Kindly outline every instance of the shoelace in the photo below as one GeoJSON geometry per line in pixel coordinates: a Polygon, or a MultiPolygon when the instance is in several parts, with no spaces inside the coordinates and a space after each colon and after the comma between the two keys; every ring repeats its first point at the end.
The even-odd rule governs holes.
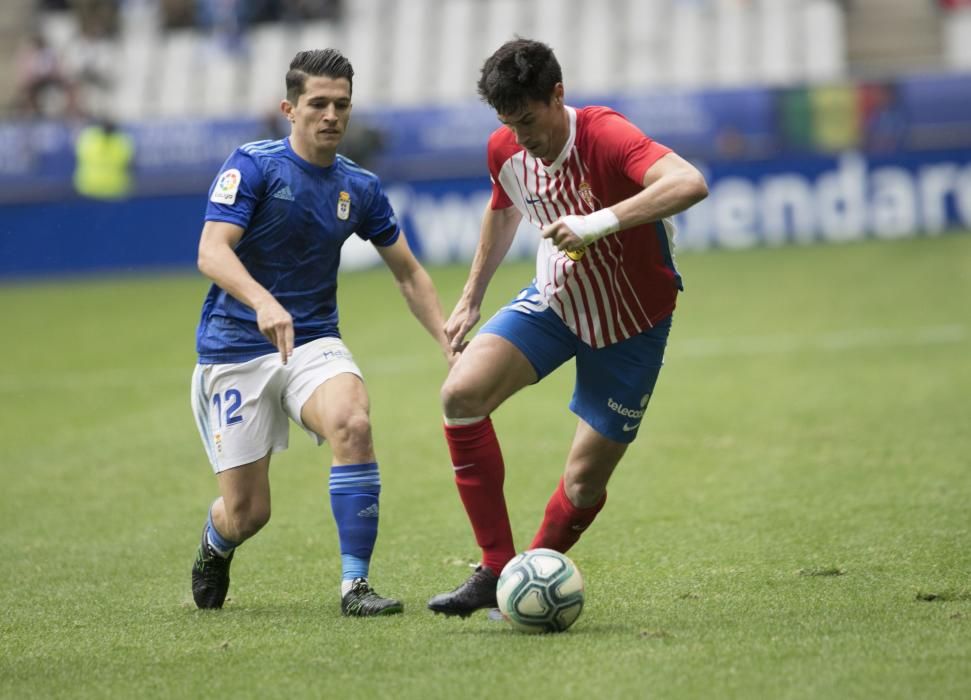
{"type": "Polygon", "coordinates": [[[213,551],[206,551],[201,554],[200,558],[202,566],[201,567],[203,576],[207,583],[215,582],[220,575],[224,573],[229,564],[229,559],[221,557],[213,551]]]}
{"type": "MultiPolygon", "coordinates": [[[[359,594],[359,596],[350,600],[347,605],[347,608],[352,611],[364,610],[368,610],[379,607],[383,601],[373,590],[365,589],[364,593],[359,594]]],[[[359,592],[355,589],[355,593],[359,592]]]]}

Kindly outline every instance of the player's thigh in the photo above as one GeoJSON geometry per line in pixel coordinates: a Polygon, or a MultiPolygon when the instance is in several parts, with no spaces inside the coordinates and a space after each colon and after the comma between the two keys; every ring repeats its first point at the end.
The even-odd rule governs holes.
{"type": "Polygon", "coordinates": [[[369,398],[363,380],[357,375],[346,372],[329,378],[317,387],[303,405],[300,414],[303,425],[326,440],[333,440],[336,435],[347,428],[349,422],[360,423],[359,428],[364,430],[369,419],[369,398]]]}
{"type": "Polygon", "coordinates": [[[482,415],[490,413],[510,396],[529,384],[536,383],[574,356],[578,341],[561,320],[540,299],[534,287],[528,287],[491,318],[473,339],[451,371],[442,392],[447,415],[452,415],[451,411],[472,411],[482,415]]]}
{"type": "Polygon", "coordinates": [[[517,347],[501,336],[480,333],[469,344],[451,370],[442,389],[442,397],[446,415],[450,417],[467,417],[488,415],[507,398],[522,388],[537,381],[536,371],[517,347]]]}
{"type": "Polygon", "coordinates": [[[669,318],[643,333],[605,348],[593,349],[583,345],[577,355],[575,388],[570,408],[594,430],[617,443],[629,443],[634,440],[642,423],[661,369],[671,322],[669,318]]]}
{"type": "Polygon", "coordinates": [[[218,474],[225,470],[255,462],[267,455],[287,448],[289,430],[287,416],[281,404],[285,378],[278,356],[274,354],[241,363],[196,366],[192,381],[192,407],[199,433],[214,471],[218,474]]]}
{"type": "Polygon", "coordinates": [[[333,432],[336,420],[362,414],[366,417],[369,410],[368,396],[363,383],[363,377],[349,350],[339,338],[321,338],[297,347],[288,364],[288,381],[284,397],[284,404],[287,415],[320,444],[333,432]]]}

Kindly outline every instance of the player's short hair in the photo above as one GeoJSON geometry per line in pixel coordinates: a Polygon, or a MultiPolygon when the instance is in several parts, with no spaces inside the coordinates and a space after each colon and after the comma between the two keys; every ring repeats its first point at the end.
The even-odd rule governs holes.
{"type": "Polygon", "coordinates": [[[296,104],[300,95],[304,93],[308,76],[325,76],[333,78],[346,78],[350,84],[352,92],[354,70],[349,60],[337,49],[324,49],[308,50],[297,53],[291,62],[286,77],[287,100],[296,104]]]}
{"type": "Polygon", "coordinates": [[[542,42],[518,37],[501,45],[485,62],[477,86],[480,97],[500,114],[510,114],[520,110],[528,100],[550,102],[555,85],[562,82],[562,70],[551,48],[542,42]]]}

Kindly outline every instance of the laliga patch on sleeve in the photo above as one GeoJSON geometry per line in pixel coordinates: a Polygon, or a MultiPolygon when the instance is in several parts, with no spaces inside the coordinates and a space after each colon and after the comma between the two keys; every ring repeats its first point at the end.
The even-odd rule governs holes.
{"type": "Polygon", "coordinates": [[[212,193],[210,201],[221,204],[234,204],[241,179],[241,172],[237,169],[233,168],[225,171],[220,174],[212,193]]]}

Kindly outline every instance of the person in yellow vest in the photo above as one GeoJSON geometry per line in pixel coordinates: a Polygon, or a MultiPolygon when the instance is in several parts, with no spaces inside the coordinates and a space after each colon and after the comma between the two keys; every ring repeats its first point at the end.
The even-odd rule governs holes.
{"type": "Polygon", "coordinates": [[[134,156],[134,145],[130,136],[119,130],[112,121],[106,119],[97,121],[81,130],[76,141],[76,166],[74,174],[74,184],[78,193],[91,198],[112,200],[123,198],[130,192],[132,185],[131,167],[134,156]]]}

